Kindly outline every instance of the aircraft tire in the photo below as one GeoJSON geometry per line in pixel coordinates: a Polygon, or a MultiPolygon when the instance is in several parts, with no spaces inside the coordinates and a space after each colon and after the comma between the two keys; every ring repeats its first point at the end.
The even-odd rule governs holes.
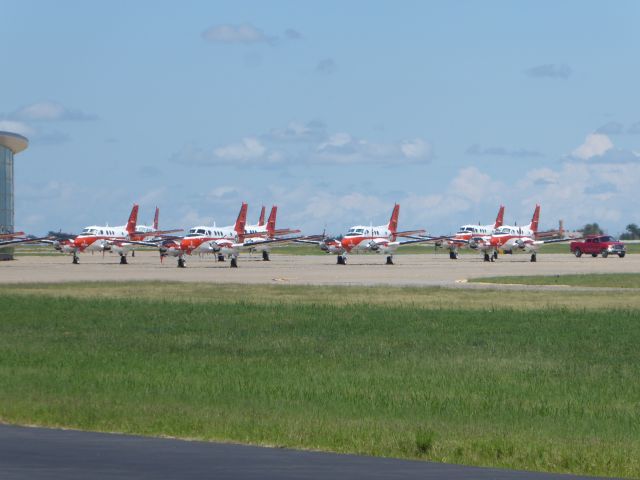
{"type": "Polygon", "coordinates": [[[265,261],[270,261],[269,254],[269,252],[263,250],[262,253],[262,260],[265,261]]]}
{"type": "Polygon", "coordinates": [[[127,260],[126,256],[122,255],[120,257],[120,264],[126,264],[128,263],[127,260]]]}
{"type": "Polygon", "coordinates": [[[533,254],[531,254],[530,262],[537,262],[537,256],[534,252],[533,254]]]}
{"type": "Polygon", "coordinates": [[[237,259],[233,257],[232,257],[230,261],[230,268],[238,268],[237,261],[237,259]]]}
{"type": "Polygon", "coordinates": [[[395,264],[393,262],[393,257],[391,256],[387,256],[386,261],[386,265],[391,265],[395,264]]]}

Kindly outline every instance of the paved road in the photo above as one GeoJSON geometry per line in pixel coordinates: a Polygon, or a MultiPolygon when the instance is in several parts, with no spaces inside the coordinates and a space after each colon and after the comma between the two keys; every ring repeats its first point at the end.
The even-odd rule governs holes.
{"type": "Polygon", "coordinates": [[[140,437],[134,436],[0,425],[0,476],[3,480],[144,479],[275,479],[384,479],[388,478],[415,479],[523,479],[527,480],[561,478],[575,479],[580,477],[478,468],[423,462],[355,456],[225,444],[140,437]]]}

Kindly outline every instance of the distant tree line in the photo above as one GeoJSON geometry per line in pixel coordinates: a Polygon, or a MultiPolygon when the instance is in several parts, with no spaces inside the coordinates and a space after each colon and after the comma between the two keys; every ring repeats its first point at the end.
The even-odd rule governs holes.
{"type": "MultiPolygon", "coordinates": [[[[620,240],[636,240],[640,239],[640,228],[637,224],[634,223],[627,225],[625,232],[620,235],[620,240]]],[[[580,231],[585,235],[599,235],[605,233],[597,223],[591,223],[585,225],[580,231]]]]}

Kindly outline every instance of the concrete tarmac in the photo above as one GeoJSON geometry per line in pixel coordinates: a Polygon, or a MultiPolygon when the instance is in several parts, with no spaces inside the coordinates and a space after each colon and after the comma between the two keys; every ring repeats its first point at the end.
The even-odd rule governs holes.
{"type": "Polygon", "coordinates": [[[546,480],[558,478],[576,479],[581,477],[564,475],[483,468],[425,462],[248,446],[241,445],[143,437],[124,435],[0,425],[0,476],[3,480],[148,479],[235,479],[239,480],[280,479],[425,479],[477,480],[504,479],[546,480]]]}
{"type": "Polygon", "coordinates": [[[270,262],[265,262],[257,255],[240,255],[237,269],[231,269],[228,262],[217,262],[214,256],[187,256],[187,268],[179,269],[175,258],[167,258],[161,263],[157,252],[137,252],[127,265],[120,265],[118,255],[82,254],[78,265],[73,265],[70,257],[65,255],[39,256],[20,256],[14,261],[0,263],[0,283],[29,282],[160,280],[165,281],[263,284],[327,285],[462,286],[466,280],[490,276],[517,275],[542,275],[640,272],[640,255],[628,255],[624,258],[576,257],[570,254],[539,254],[537,263],[531,263],[525,254],[503,255],[495,262],[486,262],[478,255],[463,255],[457,260],[451,260],[444,254],[399,254],[394,257],[395,265],[385,265],[385,257],[381,255],[350,255],[347,265],[336,265],[336,255],[301,256],[272,254],[270,262]]]}

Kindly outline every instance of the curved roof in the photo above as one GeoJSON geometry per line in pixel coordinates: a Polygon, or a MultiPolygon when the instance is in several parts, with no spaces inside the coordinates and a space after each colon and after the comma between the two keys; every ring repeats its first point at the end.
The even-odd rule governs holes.
{"type": "Polygon", "coordinates": [[[0,145],[6,147],[16,154],[26,149],[29,143],[27,138],[21,135],[14,133],[4,131],[0,131],[0,145]]]}

